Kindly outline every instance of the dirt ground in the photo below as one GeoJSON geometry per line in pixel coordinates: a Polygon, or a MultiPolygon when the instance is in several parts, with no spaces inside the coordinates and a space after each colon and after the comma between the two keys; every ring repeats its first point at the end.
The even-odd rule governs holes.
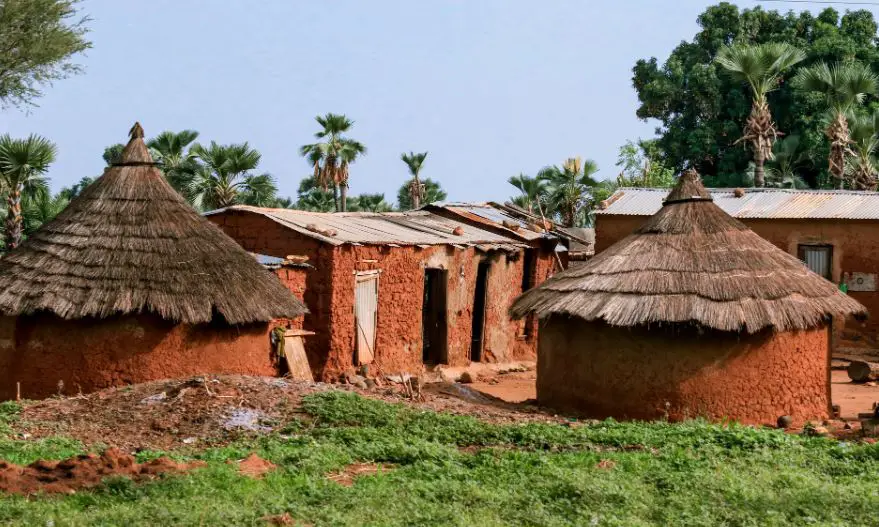
{"type": "MultiPolygon", "coordinates": [[[[116,447],[125,452],[194,448],[222,445],[244,435],[274,431],[283,433],[291,421],[311,419],[300,409],[302,395],[328,390],[346,390],[392,402],[404,402],[420,408],[471,416],[497,423],[517,423],[528,421],[565,423],[569,418],[535,405],[535,371],[477,375],[470,384],[448,382],[427,384],[415,391],[387,381],[368,389],[345,385],[299,382],[270,377],[228,376],[203,376],[184,379],[158,381],[72,397],[25,402],[16,430],[20,439],[26,439],[62,435],[79,440],[89,447],[116,447]]],[[[841,406],[842,416],[848,421],[854,420],[858,413],[871,411],[873,402],[879,400],[879,386],[850,383],[844,370],[833,370],[832,375],[833,401],[841,406]]]]}

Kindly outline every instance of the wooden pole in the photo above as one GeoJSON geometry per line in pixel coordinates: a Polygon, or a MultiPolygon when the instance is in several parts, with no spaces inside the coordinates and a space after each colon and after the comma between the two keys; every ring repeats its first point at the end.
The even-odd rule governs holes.
{"type": "Polygon", "coordinates": [[[21,382],[16,382],[16,401],[20,401],[21,400],[20,383],[21,382]]]}

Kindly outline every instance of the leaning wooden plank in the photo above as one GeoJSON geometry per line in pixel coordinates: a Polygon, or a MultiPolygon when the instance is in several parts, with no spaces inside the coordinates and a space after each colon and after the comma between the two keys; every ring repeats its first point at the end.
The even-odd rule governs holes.
{"type": "Polygon", "coordinates": [[[290,377],[296,380],[314,382],[314,378],[305,353],[302,336],[297,335],[285,336],[284,352],[288,367],[290,377]]]}

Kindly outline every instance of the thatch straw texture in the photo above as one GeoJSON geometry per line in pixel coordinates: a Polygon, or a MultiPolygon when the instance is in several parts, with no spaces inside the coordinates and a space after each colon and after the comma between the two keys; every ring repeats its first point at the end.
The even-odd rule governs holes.
{"type": "Polygon", "coordinates": [[[0,259],[0,314],[20,316],[46,310],[66,319],[153,312],[170,321],[192,324],[210,322],[217,313],[230,324],[270,321],[274,318],[299,316],[308,310],[275,277],[217,227],[193,210],[169,184],[154,165],[143,139],[143,130],[136,124],[119,163],[109,168],[55,219],[42,227],[18,248],[0,259]]]}
{"type": "Polygon", "coordinates": [[[683,174],[661,209],[636,231],[596,256],[585,265],[566,270],[519,297],[511,308],[511,314],[519,319],[532,311],[542,318],[556,314],[575,316],[589,321],[600,320],[615,326],[632,326],[656,323],[695,323],[718,330],[756,332],[767,327],[782,331],[807,329],[821,325],[831,316],[866,315],[865,307],[838,290],[837,286],[807,269],[801,261],[768,242],[715,206],[695,171],[683,174]]]}

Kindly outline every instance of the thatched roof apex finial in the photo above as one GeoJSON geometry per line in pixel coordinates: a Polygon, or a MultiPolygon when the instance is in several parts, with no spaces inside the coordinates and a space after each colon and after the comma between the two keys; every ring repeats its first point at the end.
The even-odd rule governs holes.
{"type": "Polygon", "coordinates": [[[139,122],[135,122],[133,126],[129,132],[129,136],[131,139],[138,138],[144,138],[144,130],[139,122]]]}
{"type": "Polygon", "coordinates": [[[112,164],[115,166],[127,166],[150,165],[155,165],[149,150],[144,141],[144,131],[139,122],[135,122],[129,132],[130,139],[123,151],[118,162],[112,164]]]}
{"type": "Polygon", "coordinates": [[[684,171],[680,176],[675,186],[663,202],[666,205],[675,203],[695,201],[713,201],[711,196],[702,183],[700,176],[695,169],[691,168],[684,171]]]}

